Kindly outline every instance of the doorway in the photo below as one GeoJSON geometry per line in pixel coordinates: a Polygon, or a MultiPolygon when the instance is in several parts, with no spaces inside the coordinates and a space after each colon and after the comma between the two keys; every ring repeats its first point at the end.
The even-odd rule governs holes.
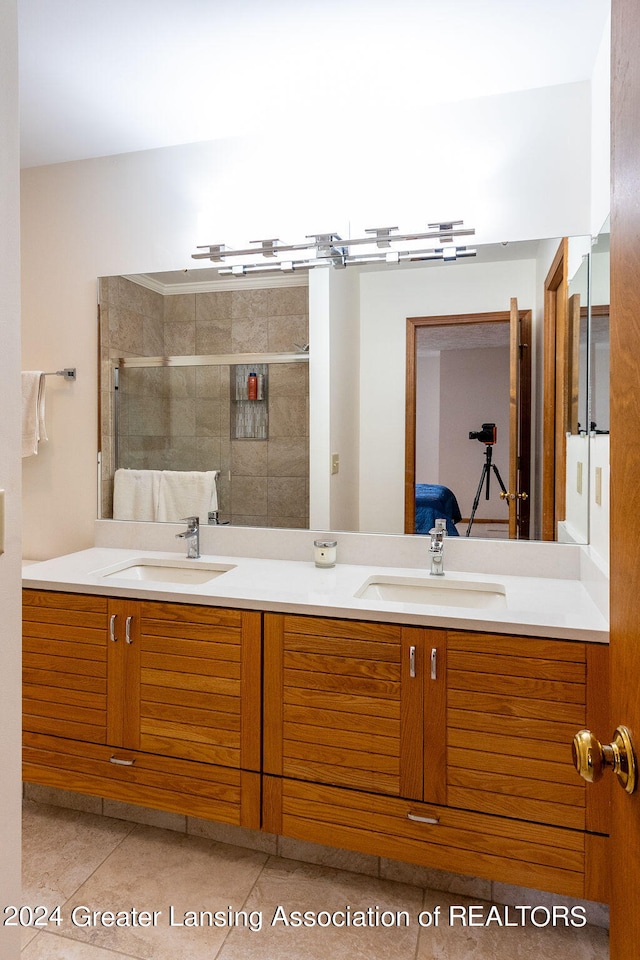
{"type": "Polygon", "coordinates": [[[530,524],[531,369],[530,344],[531,311],[519,311],[514,299],[511,311],[412,318],[407,318],[405,485],[405,533],[425,533],[421,519],[432,514],[424,508],[423,491],[435,498],[434,503],[455,506],[446,516],[457,524],[452,533],[488,537],[528,539],[530,524]]]}

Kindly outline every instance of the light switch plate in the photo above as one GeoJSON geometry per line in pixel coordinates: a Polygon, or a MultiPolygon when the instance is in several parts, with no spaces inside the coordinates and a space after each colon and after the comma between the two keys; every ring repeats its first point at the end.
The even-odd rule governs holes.
{"type": "Polygon", "coordinates": [[[334,452],[331,456],[331,475],[336,475],[339,471],[339,454],[334,452]]]}

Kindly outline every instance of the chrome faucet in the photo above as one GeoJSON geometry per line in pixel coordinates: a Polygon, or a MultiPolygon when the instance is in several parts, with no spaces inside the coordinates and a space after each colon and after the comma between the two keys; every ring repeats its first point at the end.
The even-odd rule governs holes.
{"type": "Polygon", "coordinates": [[[199,518],[196,516],[185,518],[182,520],[187,523],[187,530],[180,533],[176,534],[176,538],[185,539],[187,543],[187,558],[191,558],[196,559],[200,557],[199,544],[199,518]]]}
{"type": "Polygon", "coordinates": [[[438,517],[435,521],[435,525],[430,531],[431,542],[429,551],[431,559],[431,564],[430,575],[436,576],[440,576],[444,575],[443,557],[444,543],[444,538],[446,535],[446,520],[438,517]]]}

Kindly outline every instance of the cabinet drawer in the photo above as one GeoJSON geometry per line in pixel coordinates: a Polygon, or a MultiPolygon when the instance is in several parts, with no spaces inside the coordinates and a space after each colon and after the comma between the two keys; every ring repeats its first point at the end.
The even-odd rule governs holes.
{"type": "Polygon", "coordinates": [[[553,892],[563,895],[581,897],[585,895],[585,836],[582,832],[395,798],[285,779],[265,777],[264,830],[316,843],[326,843],[328,837],[334,846],[440,869],[553,892]]]}
{"type": "Polygon", "coordinates": [[[26,732],[24,736],[23,753],[23,779],[27,781],[155,808],[256,829],[260,827],[260,775],[256,773],[105,746],[26,732]]]}

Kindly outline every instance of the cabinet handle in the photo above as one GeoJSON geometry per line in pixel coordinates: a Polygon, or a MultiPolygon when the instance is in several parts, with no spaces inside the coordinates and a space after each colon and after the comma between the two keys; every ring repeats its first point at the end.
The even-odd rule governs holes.
{"type": "Polygon", "coordinates": [[[112,756],[109,761],[114,764],[128,766],[132,766],[136,760],[132,759],[122,759],[112,756]]]}
{"type": "Polygon", "coordinates": [[[409,649],[409,673],[411,678],[416,678],[416,646],[412,645],[409,649]]]}
{"type": "Polygon", "coordinates": [[[439,822],[439,818],[429,817],[425,817],[410,813],[408,813],[407,818],[412,821],[430,824],[437,825],[439,822]]]}
{"type": "Polygon", "coordinates": [[[437,648],[431,648],[431,654],[430,659],[431,667],[430,676],[432,680],[437,680],[437,648]]]}
{"type": "Polygon", "coordinates": [[[117,617],[117,614],[112,614],[110,618],[109,633],[110,631],[110,640],[116,643],[117,639],[115,633],[115,625],[117,617]]]}
{"type": "Polygon", "coordinates": [[[128,644],[132,644],[133,642],[130,631],[131,627],[131,622],[133,618],[132,616],[127,616],[125,624],[125,639],[128,644]]]}

